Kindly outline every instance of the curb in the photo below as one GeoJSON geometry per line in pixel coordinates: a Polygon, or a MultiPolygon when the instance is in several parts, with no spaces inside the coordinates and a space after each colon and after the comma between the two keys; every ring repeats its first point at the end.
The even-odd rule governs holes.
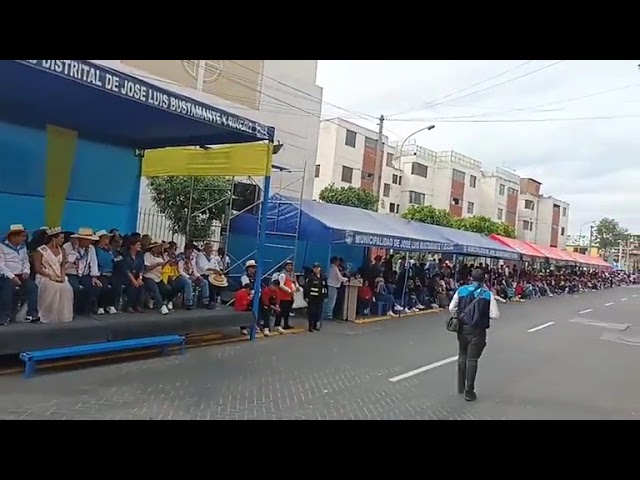
{"type": "Polygon", "coordinates": [[[431,314],[439,313],[445,310],[443,309],[433,309],[412,313],[404,313],[395,317],[390,316],[388,315],[380,317],[370,317],[356,320],[349,322],[360,325],[379,322],[387,320],[395,320],[408,317],[412,317],[431,314]]]}

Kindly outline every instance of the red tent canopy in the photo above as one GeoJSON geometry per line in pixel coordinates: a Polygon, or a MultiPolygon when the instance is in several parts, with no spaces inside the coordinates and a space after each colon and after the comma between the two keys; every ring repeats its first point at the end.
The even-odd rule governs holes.
{"type": "Polygon", "coordinates": [[[568,261],[575,262],[574,259],[567,255],[563,255],[564,252],[562,252],[556,248],[552,247],[545,247],[534,244],[527,242],[530,246],[541,253],[545,257],[555,261],[564,262],[568,261]]]}
{"type": "Polygon", "coordinates": [[[584,265],[594,266],[598,265],[594,258],[588,256],[577,252],[568,252],[575,260],[577,262],[584,265]]]}
{"type": "Polygon", "coordinates": [[[493,234],[488,237],[495,241],[513,249],[514,250],[523,255],[533,257],[543,258],[546,256],[540,252],[527,243],[523,241],[516,239],[501,236],[493,234]]]}

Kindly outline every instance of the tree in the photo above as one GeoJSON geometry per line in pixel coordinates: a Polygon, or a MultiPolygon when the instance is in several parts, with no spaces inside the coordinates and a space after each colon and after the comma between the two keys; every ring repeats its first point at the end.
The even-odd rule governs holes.
{"type": "Polygon", "coordinates": [[[494,234],[515,239],[516,233],[514,228],[502,222],[495,221],[488,217],[479,215],[469,217],[456,219],[455,228],[488,236],[494,234]]]}
{"type": "Polygon", "coordinates": [[[363,189],[351,186],[345,187],[336,187],[332,183],[321,190],[318,197],[320,201],[327,203],[358,208],[373,211],[377,211],[379,198],[372,193],[363,189]]]}
{"type": "Polygon", "coordinates": [[[156,207],[167,219],[175,232],[193,240],[209,239],[215,222],[222,219],[228,207],[228,201],[223,200],[229,196],[232,184],[231,179],[224,177],[178,176],[176,177],[155,177],[149,179],[148,184],[152,199],[156,207]]]}
{"type": "Polygon", "coordinates": [[[620,226],[620,224],[614,219],[604,217],[596,225],[594,230],[595,236],[595,240],[599,248],[606,258],[609,258],[612,250],[618,247],[621,241],[626,241],[628,233],[627,229],[620,226]]]}
{"type": "Polygon", "coordinates": [[[456,219],[453,218],[449,211],[442,209],[438,209],[430,205],[411,205],[407,211],[402,214],[403,218],[414,221],[428,224],[446,227],[455,227],[455,223],[456,219]]]}

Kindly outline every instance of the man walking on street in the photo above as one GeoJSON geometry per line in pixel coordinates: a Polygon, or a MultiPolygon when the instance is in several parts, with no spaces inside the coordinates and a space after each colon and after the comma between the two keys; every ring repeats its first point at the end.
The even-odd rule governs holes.
{"type": "Polygon", "coordinates": [[[457,315],[459,322],[459,327],[457,335],[459,351],[458,360],[458,394],[464,394],[465,401],[475,401],[477,397],[475,391],[475,382],[478,366],[478,361],[486,345],[487,330],[490,326],[490,320],[498,318],[500,314],[497,303],[490,290],[485,287],[485,272],[479,269],[474,269],[471,274],[472,283],[461,287],[457,290],[450,304],[449,309],[452,315],[457,315]]]}
{"type": "Polygon", "coordinates": [[[309,332],[318,331],[320,330],[323,312],[324,303],[328,290],[327,279],[321,271],[321,266],[318,262],[313,265],[313,271],[309,276],[304,285],[304,298],[307,303],[308,327],[309,332]]]}

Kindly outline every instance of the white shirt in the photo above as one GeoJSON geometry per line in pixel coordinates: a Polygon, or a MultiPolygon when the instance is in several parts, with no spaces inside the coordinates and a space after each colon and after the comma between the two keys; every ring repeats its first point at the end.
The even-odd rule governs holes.
{"type": "Polygon", "coordinates": [[[189,273],[185,272],[185,266],[186,258],[182,258],[178,263],[178,270],[181,276],[187,279],[192,278],[196,279],[200,277],[197,267],[197,258],[195,252],[193,252],[190,257],[191,269],[190,275],[189,273]]]}
{"type": "Polygon", "coordinates": [[[342,284],[347,282],[349,279],[341,275],[339,268],[335,264],[331,264],[329,268],[328,276],[327,281],[328,286],[336,288],[339,288],[342,284]]]}
{"type": "Polygon", "coordinates": [[[0,276],[3,276],[9,279],[13,279],[16,275],[29,274],[30,272],[30,268],[29,259],[26,246],[22,245],[16,248],[7,241],[0,243],[0,276]]]}
{"type": "MultiPolygon", "coordinates": [[[[162,275],[163,265],[160,265],[150,270],[146,270],[143,274],[143,278],[148,278],[152,280],[157,283],[162,280],[162,275]]],[[[146,267],[162,262],[164,263],[167,259],[165,255],[155,256],[148,252],[144,254],[144,262],[146,267]]]]}
{"type": "Polygon", "coordinates": [[[89,275],[93,277],[98,277],[100,276],[95,248],[93,245],[89,245],[86,249],[74,249],[73,245],[69,242],[63,245],[63,247],[66,257],[67,263],[65,268],[66,274],[71,275],[84,276],[89,275]]]}
{"type": "Polygon", "coordinates": [[[197,270],[200,275],[209,275],[211,272],[207,270],[217,270],[221,272],[226,271],[219,256],[214,254],[210,257],[207,257],[204,252],[198,252],[196,259],[196,266],[197,270]]]}

